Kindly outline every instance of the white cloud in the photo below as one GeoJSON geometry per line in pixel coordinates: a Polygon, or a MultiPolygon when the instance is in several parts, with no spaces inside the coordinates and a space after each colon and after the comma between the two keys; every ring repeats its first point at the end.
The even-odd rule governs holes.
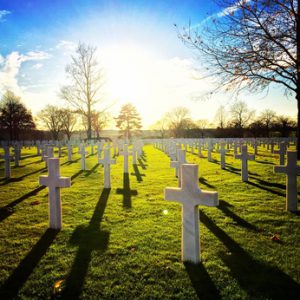
{"type": "Polygon", "coordinates": [[[39,63],[35,64],[32,66],[32,70],[33,69],[37,70],[43,67],[43,64],[39,63]]]}
{"type": "Polygon", "coordinates": [[[11,15],[11,12],[7,10],[0,10],[0,22],[4,22],[5,20],[5,16],[9,15],[10,13],[11,15]]]}
{"type": "Polygon", "coordinates": [[[4,90],[9,89],[20,95],[22,94],[22,90],[18,83],[18,77],[22,63],[29,61],[38,61],[48,59],[51,57],[48,53],[41,51],[34,52],[34,51],[27,52],[26,54],[21,54],[17,51],[13,51],[5,57],[2,57],[2,63],[0,67],[0,83],[1,81],[0,92],[6,91],[4,90]]]}
{"type": "Polygon", "coordinates": [[[59,50],[65,51],[64,52],[64,53],[71,52],[75,51],[77,47],[77,44],[71,41],[65,40],[61,40],[56,46],[55,48],[59,50]]]}

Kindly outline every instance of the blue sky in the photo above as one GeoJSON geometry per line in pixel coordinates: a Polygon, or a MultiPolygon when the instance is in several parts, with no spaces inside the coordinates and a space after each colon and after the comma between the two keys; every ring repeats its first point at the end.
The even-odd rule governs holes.
{"type": "MultiPolygon", "coordinates": [[[[189,20],[195,25],[207,17],[220,11],[209,1],[136,1],[56,0],[50,1],[0,0],[0,89],[10,88],[20,95],[27,106],[35,113],[49,103],[63,105],[58,96],[59,89],[65,82],[66,78],[64,69],[79,41],[96,46],[99,51],[99,58],[107,72],[108,85],[106,94],[108,102],[117,99],[117,103],[112,109],[113,115],[118,112],[121,104],[132,101],[140,112],[146,127],[157,120],[164,113],[176,106],[185,106],[189,108],[194,119],[212,119],[217,107],[221,104],[227,105],[231,101],[225,97],[213,99],[208,102],[197,102],[190,100],[210,87],[210,82],[200,82],[193,79],[198,66],[193,53],[180,42],[173,24],[176,23],[181,27],[188,24],[189,20]]],[[[294,114],[296,107],[296,101],[287,100],[278,89],[270,93],[270,97],[260,100],[261,96],[244,95],[248,104],[256,109],[273,108],[279,113],[294,114]]]]}

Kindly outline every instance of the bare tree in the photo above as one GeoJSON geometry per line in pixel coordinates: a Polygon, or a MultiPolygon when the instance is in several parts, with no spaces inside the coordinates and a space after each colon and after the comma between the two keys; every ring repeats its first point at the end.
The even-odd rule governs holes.
{"type": "Polygon", "coordinates": [[[159,131],[161,138],[166,138],[167,136],[168,131],[169,127],[169,122],[165,116],[164,116],[156,122],[151,126],[151,129],[159,131]]]}
{"type": "Polygon", "coordinates": [[[209,125],[209,121],[206,119],[199,119],[196,123],[196,124],[200,130],[201,132],[201,136],[203,139],[204,135],[204,131],[207,127],[209,125]]]}
{"type": "Polygon", "coordinates": [[[240,129],[242,129],[246,127],[254,116],[254,111],[249,109],[247,104],[245,102],[241,101],[236,101],[238,102],[233,103],[230,109],[231,117],[231,122],[234,127],[240,129]]]}
{"type": "Polygon", "coordinates": [[[70,140],[72,134],[77,123],[76,113],[73,111],[69,109],[65,108],[66,109],[61,109],[62,118],[61,123],[62,121],[62,129],[66,135],[68,140],[70,140]]]}
{"type": "Polygon", "coordinates": [[[265,109],[260,115],[258,120],[262,123],[266,131],[267,135],[268,138],[269,136],[270,130],[272,125],[276,118],[276,112],[272,110],[268,109],[265,109]]]}
{"type": "Polygon", "coordinates": [[[58,140],[60,134],[63,130],[63,120],[64,116],[62,111],[59,107],[51,105],[47,105],[46,107],[39,112],[37,116],[38,118],[41,122],[51,133],[54,140],[58,140]]]}
{"type": "Polygon", "coordinates": [[[87,129],[87,137],[89,140],[92,136],[92,114],[96,103],[99,103],[103,98],[103,92],[102,94],[104,83],[104,77],[103,70],[100,68],[96,58],[96,48],[85,44],[79,43],[78,47],[76,51],[76,55],[71,56],[72,62],[66,66],[66,72],[72,84],[61,87],[60,96],[66,101],[79,113],[86,119],[87,129]]]}
{"type": "Polygon", "coordinates": [[[169,130],[171,130],[175,138],[176,137],[183,137],[184,135],[184,130],[189,129],[192,122],[190,116],[190,111],[185,107],[177,107],[165,114],[165,117],[169,125],[169,130]]]}
{"type": "Polygon", "coordinates": [[[255,92],[268,91],[272,84],[281,85],[287,95],[295,95],[298,108],[298,148],[298,158],[300,159],[300,34],[300,8],[298,0],[216,0],[221,8],[220,13],[206,19],[207,26],[191,26],[179,32],[179,36],[185,44],[195,50],[200,52],[199,59],[203,58],[203,62],[207,67],[209,75],[218,79],[219,87],[238,92],[245,89],[255,92]]]}
{"type": "Polygon", "coordinates": [[[100,131],[104,129],[109,123],[111,120],[111,115],[107,112],[93,111],[92,114],[92,128],[96,133],[96,137],[99,138],[100,136],[100,131]]]}
{"type": "Polygon", "coordinates": [[[224,106],[222,105],[221,105],[216,112],[215,116],[214,120],[215,119],[216,126],[221,129],[224,129],[226,125],[226,111],[224,106]]]}

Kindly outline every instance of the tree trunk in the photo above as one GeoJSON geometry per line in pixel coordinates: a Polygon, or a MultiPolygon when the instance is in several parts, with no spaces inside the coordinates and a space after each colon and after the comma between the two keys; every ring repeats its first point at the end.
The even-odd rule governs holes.
{"type": "Polygon", "coordinates": [[[300,5],[298,0],[297,14],[296,19],[297,25],[297,34],[296,32],[297,38],[297,64],[296,62],[297,78],[296,97],[298,113],[297,116],[297,157],[299,161],[300,159],[300,5]]]}
{"type": "Polygon", "coordinates": [[[298,73],[298,85],[296,98],[297,102],[298,113],[297,118],[297,157],[299,161],[300,159],[300,90],[299,92],[300,88],[299,77],[299,71],[298,73]]]}

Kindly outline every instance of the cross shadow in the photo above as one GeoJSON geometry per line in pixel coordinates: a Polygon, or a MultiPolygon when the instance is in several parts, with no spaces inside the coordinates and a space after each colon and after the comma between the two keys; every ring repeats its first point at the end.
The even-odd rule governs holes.
{"type": "Polygon", "coordinates": [[[199,183],[203,184],[210,188],[215,188],[215,186],[208,183],[206,179],[203,177],[199,177],[199,183]]]}
{"type": "Polygon", "coordinates": [[[40,156],[36,154],[34,154],[32,155],[23,156],[18,160],[26,160],[24,159],[40,156]]]}
{"type": "Polygon", "coordinates": [[[46,170],[46,168],[45,167],[40,169],[29,173],[21,176],[20,177],[12,178],[8,178],[1,183],[0,186],[8,184],[13,182],[17,182],[21,181],[25,178],[29,176],[46,170]]]}
{"type": "Polygon", "coordinates": [[[44,256],[48,249],[50,247],[59,231],[51,229],[47,229],[36,244],[33,247],[23,260],[22,260],[18,266],[4,283],[0,289],[0,299],[16,299],[19,291],[27,280],[43,256],[44,256]]]}
{"type": "Polygon", "coordinates": [[[220,257],[230,270],[233,277],[238,281],[241,288],[247,292],[249,299],[296,299],[295,296],[300,294],[300,288],[299,284],[286,274],[279,269],[275,267],[270,266],[263,261],[259,261],[251,257],[251,255],[247,252],[234,240],[224,231],[213,222],[204,212],[200,211],[200,220],[228,249],[229,253],[219,252],[220,257]]]}
{"type": "Polygon", "coordinates": [[[285,193],[280,192],[264,186],[251,181],[249,181],[245,182],[245,183],[261,189],[276,195],[284,197],[286,196],[285,193]]]}
{"type": "Polygon", "coordinates": [[[60,166],[66,165],[70,165],[79,161],[81,158],[78,158],[78,159],[70,161],[71,162],[67,161],[63,163],[59,165],[62,165],[60,166]]]}
{"type": "Polygon", "coordinates": [[[61,295],[61,299],[79,299],[85,279],[91,259],[93,251],[100,253],[104,252],[107,249],[109,241],[109,232],[101,230],[101,223],[107,203],[111,189],[103,189],[96,206],[92,217],[88,225],[88,226],[79,225],[74,231],[70,239],[70,243],[79,246],[72,266],[64,285],[65,287],[61,295]]]}
{"type": "Polygon", "coordinates": [[[196,264],[185,262],[184,265],[193,286],[199,299],[207,299],[216,300],[221,299],[219,293],[205,268],[202,263],[196,264]]]}
{"type": "Polygon", "coordinates": [[[275,163],[266,161],[255,161],[258,163],[262,164],[275,165],[275,163]]]}
{"type": "Polygon", "coordinates": [[[142,153],[140,156],[141,159],[146,162],[147,160],[146,156],[147,158],[147,156],[145,152],[143,150],[142,153]]]}
{"type": "Polygon", "coordinates": [[[246,229],[251,230],[257,232],[261,232],[261,230],[255,226],[251,224],[239,216],[237,215],[228,208],[233,207],[233,205],[232,205],[227,202],[223,200],[219,200],[219,206],[216,207],[221,210],[226,216],[230,218],[234,221],[236,225],[243,227],[246,229]]]}
{"type": "Polygon", "coordinates": [[[0,222],[1,222],[8,217],[14,212],[14,207],[21,202],[26,199],[32,196],[34,196],[40,191],[46,188],[46,186],[39,186],[39,187],[29,192],[18,198],[12,202],[5,206],[0,208],[0,222]]]}
{"type": "Polygon", "coordinates": [[[25,167],[26,166],[34,164],[42,163],[43,161],[39,159],[39,160],[32,162],[22,165],[23,166],[25,167]]]}
{"type": "Polygon", "coordinates": [[[130,188],[130,184],[129,177],[128,173],[123,173],[123,189],[118,188],[116,192],[118,193],[116,194],[122,194],[123,196],[123,207],[126,208],[131,208],[132,206],[131,196],[135,196],[138,194],[136,190],[131,190],[130,188]]]}
{"type": "Polygon", "coordinates": [[[77,177],[85,171],[83,170],[79,170],[79,171],[71,176],[71,179],[72,181],[77,177]]]}
{"type": "Polygon", "coordinates": [[[226,163],[225,166],[225,168],[223,170],[239,175],[241,175],[241,170],[231,166],[226,163]]]}
{"type": "Polygon", "coordinates": [[[92,169],[85,171],[85,175],[83,176],[87,177],[91,175],[98,167],[100,165],[98,162],[92,169]]]}
{"type": "Polygon", "coordinates": [[[147,166],[149,165],[145,164],[144,163],[140,158],[136,159],[138,160],[139,164],[141,167],[141,168],[145,170],[146,168],[147,170],[147,166]]]}
{"type": "Polygon", "coordinates": [[[142,177],[143,175],[143,177],[147,175],[143,174],[141,174],[139,170],[137,165],[135,164],[133,164],[134,173],[131,173],[131,175],[135,175],[137,179],[138,183],[139,182],[143,181],[142,177]]]}

